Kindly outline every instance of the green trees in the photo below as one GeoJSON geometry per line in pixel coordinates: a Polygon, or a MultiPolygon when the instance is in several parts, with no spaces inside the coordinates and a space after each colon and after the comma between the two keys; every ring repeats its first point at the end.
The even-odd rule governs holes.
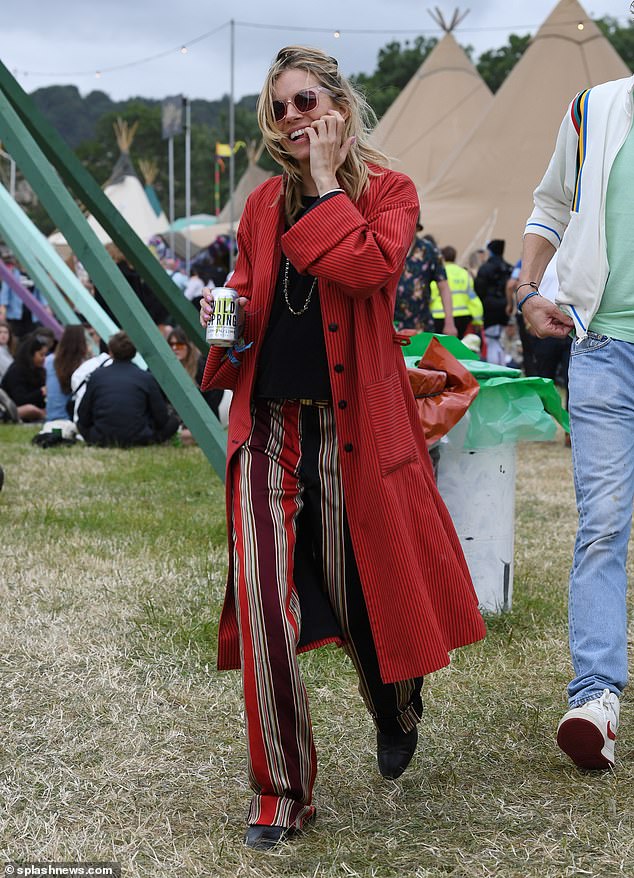
{"type": "Polygon", "coordinates": [[[605,17],[596,21],[596,23],[614,47],[629,68],[634,71],[634,22],[630,20],[626,26],[620,26],[617,19],[610,17],[605,17]]]}
{"type": "Polygon", "coordinates": [[[361,73],[352,77],[354,82],[366,96],[377,117],[380,118],[414,74],[437,43],[437,39],[428,39],[423,36],[418,36],[412,45],[408,40],[402,44],[397,41],[392,41],[379,51],[377,67],[372,75],[361,73]]]}
{"type": "Polygon", "coordinates": [[[529,45],[531,38],[529,34],[522,36],[511,34],[507,44],[497,49],[489,50],[480,55],[476,65],[478,71],[493,93],[497,91],[529,45]]]}

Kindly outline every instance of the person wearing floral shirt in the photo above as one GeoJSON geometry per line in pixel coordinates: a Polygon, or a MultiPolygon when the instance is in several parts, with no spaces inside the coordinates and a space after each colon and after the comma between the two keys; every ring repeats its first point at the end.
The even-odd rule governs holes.
{"type": "Polygon", "coordinates": [[[457,335],[452,313],[452,297],[442,256],[435,243],[430,237],[421,235],[423,227],[419,222],[417,232],[408,255],[398,286],[395,313],[395,323],[397,330],[410,329],[434,332],[434,322],[430,307],[431,292],[430,287],[433,280],[437,283],[445,311],[444,334],[457,335]]]}

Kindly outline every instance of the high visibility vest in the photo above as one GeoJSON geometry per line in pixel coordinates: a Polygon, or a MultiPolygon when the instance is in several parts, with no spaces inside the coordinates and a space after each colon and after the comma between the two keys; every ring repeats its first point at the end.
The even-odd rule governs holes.
{"type": "MultiPolygon", "coordinates": [[[[447,262],[445,266],[448,284],[452,293],[453,317],[470,316],[475,323],[482,322],[483,310],[482,302],[475,292],[473,286],[473,279],[467,270],[456,264],[447,262]]],[[[431,291],[431,312],[434,319],[444,319],[445,315],[442,301],[437,284],[434,280],[430,285],[431,291]]]]}

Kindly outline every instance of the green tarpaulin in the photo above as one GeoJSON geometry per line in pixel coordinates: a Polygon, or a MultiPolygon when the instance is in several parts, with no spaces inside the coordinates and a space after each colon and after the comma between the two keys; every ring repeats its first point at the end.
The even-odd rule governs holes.
{"type": "Polygon", "coordinates": [[[521,441],[551,441],[556,435],[558,422],[567,432],[569,428],[568,414],[563,407],[558,390],[551,379],[535,377],[522,377],[520,370],[490,364],[481,361],[457,339],[447,336],[434,336],[428,333],[422,333],[412,338],[412,344],[403,349],[408,367],[414,367],[426,350],[431,338],[436,337],[477,379],[480,385],[480,391],[464,418],[468,423],[463,447],[470,449],[491,447],[505,443],[515,443],[521,441]]]}

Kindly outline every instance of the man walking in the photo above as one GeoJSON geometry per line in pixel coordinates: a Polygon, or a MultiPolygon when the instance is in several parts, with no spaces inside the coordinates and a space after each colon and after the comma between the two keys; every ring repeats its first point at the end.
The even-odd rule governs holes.
{"type": "Polygon", "coordinates": [[[620,696],[627,682],[626,561],[634,497],[634,184],[634,132],[632,128],[634,76],[606,83],[580,93],[573,101],[561,125],[553,157],[535,195],[535,207],[526,227],[521,271],[517,288],[518,308],[537,336],[563,338],[574,331],[569,374],[569,404],[574,473],[579,520],[569,587],[569,640],[575,676],[568,686],[569,709],[559,724],[557,738],[560,748],[582,769],[606,769],[614,765],[620,696]],[[559,288],[555,305],[539,294],[539,283],[557,247],[559,288]]]}

